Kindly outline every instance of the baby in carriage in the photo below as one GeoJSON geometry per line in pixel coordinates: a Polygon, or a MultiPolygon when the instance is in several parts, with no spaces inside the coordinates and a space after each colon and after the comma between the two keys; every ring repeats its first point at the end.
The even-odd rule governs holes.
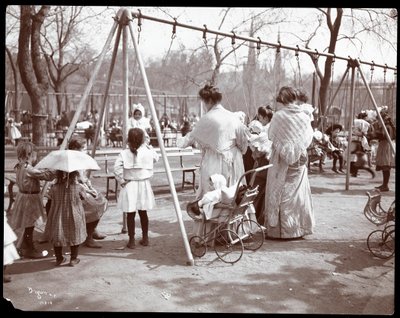
{"type": "Polygon", "coordinates": [[[209,179],[210,185],[212,190],[205,193],[201,199],[187,204],[187,212],[190,217],[196,220],[202,219],[202,213],[205,217],[207,219],[214,217],[213,212],[215,204],[223,201],[225,202],[233,198],[236,188],[236,184],[229,187],[225,186],[227,185],[226,179],[223,175],[219,174],[212,174],[209,179]]]}

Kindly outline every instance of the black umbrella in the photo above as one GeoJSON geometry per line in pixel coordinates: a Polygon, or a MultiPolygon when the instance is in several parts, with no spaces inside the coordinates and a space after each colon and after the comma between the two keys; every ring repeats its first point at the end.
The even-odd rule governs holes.
{"type": "Polygon", "coordinates": [[[343,129],[342,125],[338,124],[334,124],[332,125],[331,125],[327,128],[325,132],[327,135],[331,135],[332,133],[332,131],[336,130],[334,129],[339,129],[341,131],[343,129]]]}

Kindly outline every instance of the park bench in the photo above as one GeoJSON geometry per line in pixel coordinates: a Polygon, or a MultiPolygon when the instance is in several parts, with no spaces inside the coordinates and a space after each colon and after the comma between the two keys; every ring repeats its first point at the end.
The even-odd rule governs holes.
{"type": "MultiPolygon", "coordinates": [[[[192,156],[200,153],[199,151],[190,147],[183,149],[175,147],[166,148],[166,154],[168,158],[176,157],[179,158],[179,165],[170,167],[170,172],[182,172],[182,190],[184,190],[185,184],[191,184],[194,191],[195,191],[195,173],[199,166],[195,165],[188,166],[184,164],[183,157],[192,156]],[[192,174],[192,181],[187,181],[186,174],[192,174]]],[[[96,155],[95,158],[98,163],[104,163],[104,171],[100,172],[94,172],[92,176],[94,178],[106,178],[106,198],[109,199],[109,193],[113,191],[117,200],[118,183],[113,172],[109,168],[110,164],[113,166],[115,161],[119,154],[120,150],[118,152],[112,151],[103,152],[99,151],[96,155]],[[114,180],[114,189],[111,188],[111,181],[114,180]]],[[[155,168],[153,171],[154,174],[162,173],[166,173],[165,168],[155,168]]],[[[160,154],[159,147],[155,150],[160,154]]]]}

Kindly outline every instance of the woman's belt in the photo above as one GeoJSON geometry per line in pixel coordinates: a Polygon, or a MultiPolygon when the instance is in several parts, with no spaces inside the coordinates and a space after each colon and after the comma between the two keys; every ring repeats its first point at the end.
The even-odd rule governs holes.
{"type": "Polygon", "coordinates": [[[23,194],[38,194],[41,192],[39,191],[20,191],[22,190],[18,191],[23,194]]]}

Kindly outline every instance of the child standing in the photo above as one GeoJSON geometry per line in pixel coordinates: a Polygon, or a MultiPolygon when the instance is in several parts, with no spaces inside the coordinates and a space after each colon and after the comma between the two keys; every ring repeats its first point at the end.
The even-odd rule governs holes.
{"type": "Polygon", "coordinates": [[[19,141],[22,136],[20,130],[17,128],[21,127],[22,123],[23,122],[16,123],[18,122],[15,122],[14,118],[10,117],[8,120],[7,125],[9,128],[9,136],[14,146],[17,146],[19,141]]]}
{"type": "Polygon", "coordinates": [[[86,194],[84,187],[78,182],[79,174],[78,170],[69,173],[62,171],[57,171],[57,182],[51,187],[49,195],[52,199],[45,229],[45,235],[53,245],[56,258],[56,267],[67,261],[62,252],[64,246],[70,246],[71,257],[69,265],[74,266],[80,262],[78,255],[79,245],[85,241],[87,236],[86,227],[85,214],[81,200],[86,194]]]}
{"type": "Polygon", "coordinates": [[[135,215],[138,210],[140,219],[142,231],[142,240],[139,241],[141,245],[146,246],[149,244],[148,235],[148,219],[147,210],[154,208],[155,204],[154,194],[151,187],[150,179],[153,175],[153,163],[159,160],[159,155],[149,146],[145,142],[145,132],[140,128],[131,128],[128,133],[128,142],[129,149],[124,149],[119,155],[115,162],[114,171],[116,179],[122,187],[118,200],[118,207],[125,213],[127,213],[127,223],[129,239],[127,247],[132,249],[135,248],[135,215]]]}
{"type": "Polygon", "coordinates": [[[30,142],[22,142],[17,147],[17,152],[18,162],[14,169],[16,173],[16,183],[20,191],[17,193],[10,220],[10,224],[14,230],[24,229],[21,251],[24,257],[39,258],[47,256],[47,251],[40,252],[35,249],[33,242],[33,232],[36,221],[42,216],[44,216],[44,208],[40,193],[40,180],[52,181],[55,177],[55,171],[49,170],[42,170],[36,169],[32,166],[37,158],[37,153],[35,145],[30,142]]]}

